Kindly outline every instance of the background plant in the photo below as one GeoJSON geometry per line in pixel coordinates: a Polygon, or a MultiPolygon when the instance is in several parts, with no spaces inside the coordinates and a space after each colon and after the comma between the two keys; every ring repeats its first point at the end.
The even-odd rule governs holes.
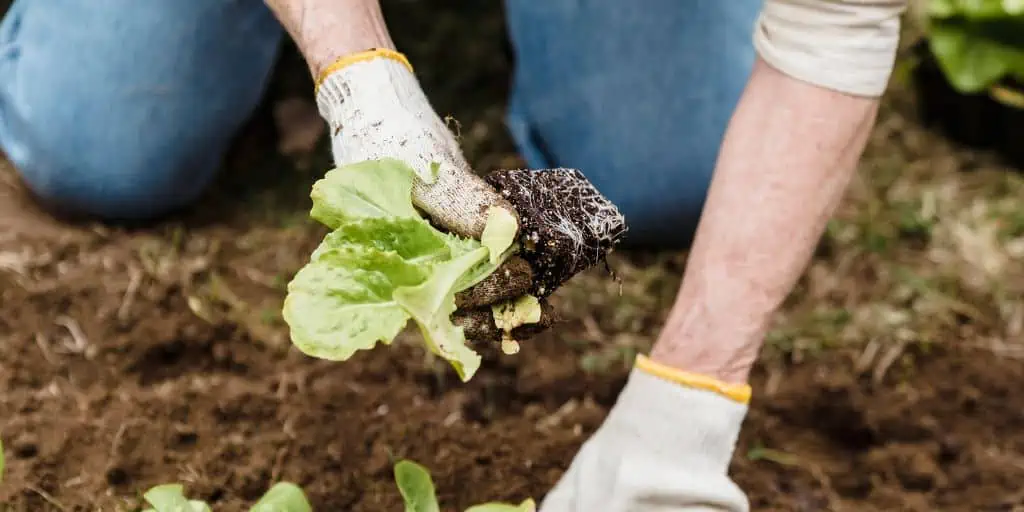
{"type": "MultiPolygon", "coordinates": [[[[434,485],[428,470],[424,467],[414,462],[407,460],[401,460],[394,465],[395,480],[405,502],[405,512],[440,512],[440,506],[437,499],[434,485]]],[[[476,505],[470,507],[463,512],[536,512],[536,503],[529,498],[517,505],[494,502],[476,505]]]]}
{"type": "Polygon", "coordinates": [[[1007,79],[1024,82],[1024,0],[930,0],[927,8],[928,44],[940,67],[953,87],[963,93],[976,93],[984,91],[1007,79]]]}
{"type": "MultiPolygon", "coordinates": [[[[144,494],[144,498],[151,507],[143,512],[212,512],[211,507],[205,501],[188,499],[184,493],[184,487],[180,484],[163,484],[150,489],[144,494]]],[[[274,485],[258,502],[249,509],[250,512],[312,512],[312,508],[302,490],[293,483],[283,482],[274,485]]]]}

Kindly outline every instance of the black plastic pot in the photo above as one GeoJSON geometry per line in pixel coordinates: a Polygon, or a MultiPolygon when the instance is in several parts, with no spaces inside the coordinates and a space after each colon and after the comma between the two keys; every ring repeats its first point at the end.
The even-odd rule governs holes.
{"type": "Polygon", "coordinates": [[[919,100],[919,112],[924,125],[939,131],[952,140],[969,147],[995,151],[1006,159],[1008,163],[1020,169],[1024,169],[1024,85],[1010,80],[1004,81],[988,92],[974,94],[963,94],[954,89],[940,69],[926,42],[920,42],[913,49],[917,60],[913,73],[913,81],[919,100]]]}

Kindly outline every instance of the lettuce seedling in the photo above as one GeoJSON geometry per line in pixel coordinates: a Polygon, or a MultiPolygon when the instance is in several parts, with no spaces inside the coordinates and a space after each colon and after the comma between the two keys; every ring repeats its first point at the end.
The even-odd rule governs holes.
{"type": "MultiPolygon", "coordinates": [[[[163,484],[151,488],[144,494],[144,498],[151,507],[143,512],[213,512],[208,504],[200,500],[190,500],[184,494],[184,487],[180,484],[163,484]]],[[[248,512],[312,512],[312,508],[302,490],[296,485],[285,482],[276,484],[254,505],[250,508],[248,512]]]]}
{"type": "Polygon", "coordinates": [[[481,357],[467,346],[463,329],[453,324],[451,317],[456,308],[455,295],[480,282],[500,266],[518,247],[512,243],[517,229],[515,218],[500,208],[492,208],[480,241],[440,231],[416,211],[411,197],[416,174],[410,167],[394,158],[361,162],[333,169],[313,185],[311,216],[332,230],[290,282],[282,314],[290,328],[292,341],[306,355],[331,360],[347,360],[357,351],[373,348],[378,342],[389,345],[411,320],[418,326],[428,350],[448,361],[465,382],[479,369],[481,357]]]}
{"type": "MultiPolygon", "coordinates": [[[[437,499],[435,488],[428,470],[424,467],[414,462],[407,460],[400,460],[394,467],[394,477],[405,504],[405,512],[440,512],[440,506],[437,499]]],[[[536,512],[536,505],[533,499],[527,499],[518,505],[494,502],[471,506],[463,512],[536,512]]]]}

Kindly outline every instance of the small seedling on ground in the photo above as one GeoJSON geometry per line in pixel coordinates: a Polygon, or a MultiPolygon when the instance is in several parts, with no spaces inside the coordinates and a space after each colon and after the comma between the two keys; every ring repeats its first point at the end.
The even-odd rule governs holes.
{"type": "MultiPolygon", "coordinates": [[[[405,504],[405,512],[440,512],[441,509],[437,499],[434,485],[428,470],[424,467],[414,462],[407,460],[400,460],[394,467],[395,480],[405,504]]],[[[527,499],[518,505],[494,502],[476,505],[470,507],[463,512],[536,512],[536,503],[531,499],[527,499]]]]}
{"type": "MultiPolygon", "coordinates": [[[[145,509],[144,512],[212,512],[212,508],[206,503],[200,500],[189,500],[184,493],[184,487],[180,484],[162,484],[149,489],[144,495],[144,499],[153,508],[145,509]]],[[[312,512],[312,508],[302,490],[294,484],[283,482],[274,485],[257,503],[250,508],[248,512],[312,512]]]]}

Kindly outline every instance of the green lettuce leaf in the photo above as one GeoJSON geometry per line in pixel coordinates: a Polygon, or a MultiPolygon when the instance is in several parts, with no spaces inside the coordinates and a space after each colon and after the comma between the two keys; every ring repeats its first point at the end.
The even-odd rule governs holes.
{"type": "Polygon", "coordinates": [[[485,279],[517,249],[511,244],[516,222],[508,213],[490,215],[485,230],[488,245],[440,231],[419,215],[412,203],[413,169],[398,161],[388,159],[347,165],[330,171],[313,186],[311,216],[332,229],[289,284],[282,315],[289,326],[293,343],[305,354],[324,359],[346,360],[359,350],[371,349],[378,343],[390,344],[412,319],[417,325],[429,351],[447,359],[462,379],[469,380],[479,367],[481,357],[467,346],[463,330],[453,324],[450,318],[455,309],[455,294],[485,279]],[[502,252],[495,257],[491,249],[502,252]]]}
{"type": "Polygon", "coordinates": [[[143,496],[147,503],[153,507],[143,512],[211,512],[210,507],[204,502],[197,500],[188,500],[184,494],[184,487],[180,484],[162,484],[154,487],[148,490],[143,496]]]}
{"type": "MultiPolygon", "coordinates": [[[[394,476],[405,505],[405,512],[440,512],[440,506],[437,499],[435,487],[429,472],[424,466],[409,460],[399,460],[394,467],[394,476]]],[[[527,499],[517,505],[495,502],[476,505],[468,508],[465,512],[536,512],[536,503],[531,499],[527,499]]]]}
{"type": "Polygon", "coordinates": [[[481,242],[490,252],[490,264],[497,264],[500,260],[502,255],[513,243],[515,236],[518,231],[518,225],[516,219],[507,209],[500,207],[489,207],[488,212],[489,221],[482,233],[481,242]]]}
{"type": "Polygon", "coordinates": [[[312,512],[312,507],[301,488],[294,484],[286,482],[280,482],[271,487],[267,492],[250,510],[250,512],[312,512]]]}
{"type": "Polygon", "coordinates": [[[331,360],[347,360],[357,351],[373,348],[378,341],[388,344],[401,332],[410,316],[393,297],[395,290],[403,286],[416,285],[426,280],[428,270],[410,263],[393,252],[377,251],[365,246],[345,245],[326,249],[320,247],[318,258],[301,269],[289,284],[282,315],[291,328],[292,341],[300,350],[310,356],[331,360]]]}
{"type": "Polygon", "coordinates": [[[536,512],[537,509],[535,501],[531,499],[527,499],[518,505],[514,505],[503,503],[487,503],[473,506],[465,510],[465,512],[536,512]]]}
{"type": "Polygon", "coordinates": [[[448,262],[434,267],[432,276],[421,284],[395,290],[394,298],[417,322],[428,347],[432,352],[450,361],[461,379],[466,380],[475,373],[479,366],[481,359],[479,355],[467,347],[463,329],[454,325],[449,316],[456,310],[455,296],[460,278],[488,257],[488,249],[481,247],[473,251],[463,254],[448,262]]]}
{"type": "Polygon", "coordinates": [[[420,218],[411,201],[414,174],[411,168],[398,160],[385,159],[360,162],[330,171],[313,185],[311,196],[313,204],[310,216],[334,230],[346,221],[369,217],[384,218],[420,218]]]}
{"type": "Polygon", "coordinates": [[[436,495],[434,484],[428,470],[417,463],[407,460],[400,460],[393,468],[395,480],[405,504],[405,512],[440,512],[440,507],[436,495]]]}
{"type": "MultiPolygon", "coordinates": [[[[455,287],[457,292],[463,291],[477,284],[496,270],[499,265],[505,261],[517,250],[519,246],[511,246],[500,255],[498,263],[493,263],[490,258],[479,261],[460,277],[455,287]]],[[[448,246],[453,258],[477,250],[481,247],[481,243],[475,240],[446,234],[445,242],[448,246]]]]}

